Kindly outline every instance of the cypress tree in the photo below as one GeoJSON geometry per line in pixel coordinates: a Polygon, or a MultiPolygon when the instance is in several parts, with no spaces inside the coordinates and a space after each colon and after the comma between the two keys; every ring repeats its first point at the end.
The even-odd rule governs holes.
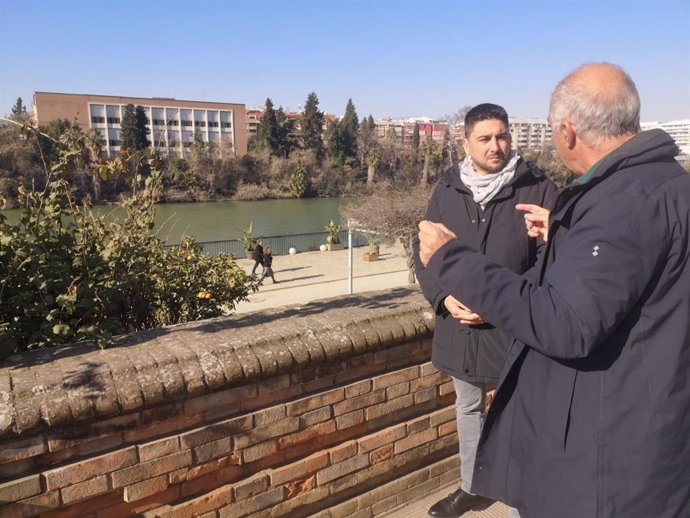
{"type": "Polygon", "coordinates": [[[322,138],[324,119],[323,112],[319,111],[318,107],[319,103],[318,98],[315,92],[311,92],[308,96],[305,105],[304,113],[301,123],[301,133],[302,145],[304,149],[310,150],[314,151],[315,155],[320,160],[323,156],[323,145],[322,138]]]}

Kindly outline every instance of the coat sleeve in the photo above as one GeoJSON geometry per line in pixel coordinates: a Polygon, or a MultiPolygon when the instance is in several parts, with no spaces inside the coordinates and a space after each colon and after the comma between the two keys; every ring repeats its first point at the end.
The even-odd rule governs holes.
{"type": "Polygon", "coordinates": [[[432,256],[426,270],[453,294],[462,294],[462,300],[492,323],[520,341],[550,357],[561,359],[585,358],[611,333],[635,306],[667,253],[669,242],[665,211],[659,210],[659,202],[649,199],[643,200],[607,200],[592,206],[572,222],[568,233],[559,244],[556,259],[549,265],[541,285],[537,285],[527,276],[521,276],[495,263],[456,240],[449,241],[432,256]]]}
{"type": "MultiPolygon", "coordinates": [[[[419,249],[419,240],[415,237],[413,241],[413,256],[416,275],[423,293],[425,297],[431,305],[437,315],[444,314],[446,311],[443,301],[449,294],[446,290],[442,289],[436,279],[429,273],[420,260],[419,249]]],[[[441,215],[438,205],[437,188],[433,193],[428,205],[425,217],[426,220],[437,222],[441,222],[441,215]]]]}

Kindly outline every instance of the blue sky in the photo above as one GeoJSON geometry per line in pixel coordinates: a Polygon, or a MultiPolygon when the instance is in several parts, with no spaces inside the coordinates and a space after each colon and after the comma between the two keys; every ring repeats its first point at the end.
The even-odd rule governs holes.
{"type": "Polygon", "coordinates": [[[465,106],[487,101],[502,104],[514,116],[546,116],[549,95],[556,82],[575,66],[588,61],[609,61],[623,66],[636,81],[642,100],[643,121],[690,118],[690,0],[562,0],[412,0],[284,0],[280,1],[142,0],[1,0],[0,5],[0,114],[7,113],[19,95],[29,104],[34,90],[186,99],[245,103],[249,107],[262,106],[267,96],[277,105],[296,110],[311,90],[317,93],[322,110],[341,115],[350,96],[360,115],[404,117],[426,115],[438,118],[465,106]]]}

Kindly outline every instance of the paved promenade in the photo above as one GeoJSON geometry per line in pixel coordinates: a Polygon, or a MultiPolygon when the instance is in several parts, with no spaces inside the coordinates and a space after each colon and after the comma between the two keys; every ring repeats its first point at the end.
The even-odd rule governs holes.
{"type": "MultiPolygon", "coordinates": [[[[274,257],[273,268],[278,284],[273,284],[269,278],[265,279],[259,291],[249,296],[249,302],[240,302],[235,313],[241,313],[299,303],[303,303],[348,293],[348,250],[341,251],[309,252],[274,257]]],[[[398,244],[390,247],[382,246],[380,252],[380,261],[366,262],[362,260],[362,254],[366,251],[366,247],[353,249],[353,293],[408,286],[408,274],[403,246],[398,244]]],[[[455,489],[455,485],[441,489],[421,500],[409,504],[403,508],[394,510],[387,514],[387,518],[426,518],[429,507],[455,489]]],[[[497,503],[484,510],[471,511],[465,514],[462,518],[505,518],[507,514],[506,506],[497,503]]],[[[238,259],[237,263],[249,273],[254,263],[247,259],[238,259]]],[[[262,271],[260,265],[256,271],[262,271]]]]}

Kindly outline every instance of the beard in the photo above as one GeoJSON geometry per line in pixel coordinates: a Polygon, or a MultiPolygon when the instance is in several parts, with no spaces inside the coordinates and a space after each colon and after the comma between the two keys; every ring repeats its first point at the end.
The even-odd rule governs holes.
{"type": "Polygon", "coordinates": [[[472,158],[473,163],[476,169],[488,173],[494,174],[500,172],[505,166],[508,160],[508,158],[505,154],[501,153],[500,154],[496,154],[486,160],[478,160],[473,157],[472,158]]]}

